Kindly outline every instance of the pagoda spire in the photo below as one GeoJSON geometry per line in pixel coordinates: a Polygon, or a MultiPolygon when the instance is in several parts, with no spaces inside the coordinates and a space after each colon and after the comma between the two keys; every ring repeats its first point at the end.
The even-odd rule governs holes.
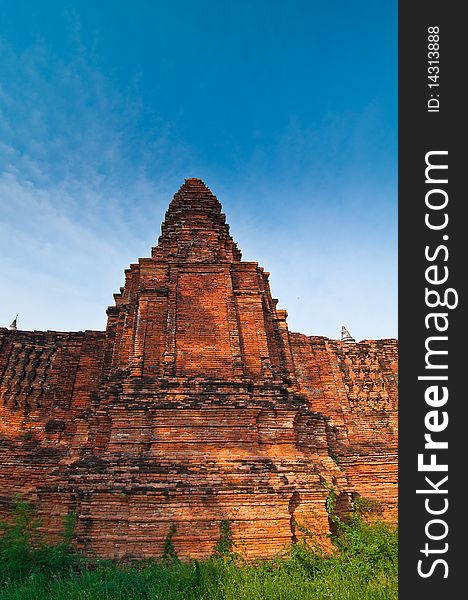
{"type": "Polygon", "coordinates": [[[17,322],[18,314],[17,314],[12,322],[9,327],[9,330],[17,330],[17,322]]]}
{"type": "Polygon", "coordinates": [[[192,262],[241,261],[241,253],[232,239],[220,202],[202,180],[197,178],[188,178],[183,184],[173,198],[166,213],[164,222],[161,227],[161,235],[158,241],[158,245],[153,251],[153,258],[161,257],[192,262]]]}
{"type": "Polygon", "coordinates": [[[344,342],[354,342],[356,341],[351,335],[347,328],[343,325],[342,324],[341,331],[341,341],[344,342]]]}

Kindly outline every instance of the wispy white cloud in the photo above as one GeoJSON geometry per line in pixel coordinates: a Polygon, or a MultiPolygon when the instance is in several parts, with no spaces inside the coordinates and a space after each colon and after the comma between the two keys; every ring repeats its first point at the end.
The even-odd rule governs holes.
{"type": "Polygon", "coordinates": [[[2,297],[0,303],[0,323],[8,324],[11,314],[20,313],[20,325],[25,328],[76,329],[104,327],[106,306],[112,302],[112,294],[122,283],[122,272],[128,263],[147,253],[155,242],[167,200],[167,189],[174,177],[173,152],[177,152],[177,142],[168,140],[168,126],[161,128],[161,136],[148,139],[141,154],[132,137],[131,120],[139,117],[138,101],[119,94],[97,69],[87,63],[81,51],[67,64],[53,59],[40,45],[18,57],[3,43],[3,68],[7,70],[9,86],[1,89],[0,129],[3,141],[0,146],[0,254],[2,258],[2,297]],[[149,176],[149,165],[162,172],[167,168],[167,178],[149,176]]]}

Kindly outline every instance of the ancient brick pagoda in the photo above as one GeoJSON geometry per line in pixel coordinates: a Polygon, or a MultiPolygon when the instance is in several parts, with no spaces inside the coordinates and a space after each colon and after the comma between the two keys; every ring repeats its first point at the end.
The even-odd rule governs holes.
{"type": "Polygon", "coordinates": [[[236,543],[250,556],[272,556],[300,535],[301,523],[325,540],[330,528],[325,504],[332,486],[343,509],[355,495],[377,500],[386,518],[396,519],[397,475],[397,342],[392,339],[356,343],[347,332],[342,341],[288,332],[285,310],[278,310],[269,290],[268,275],[256,262],[243,262],[217,199],[200,179],[188,179],[175,195],[166,214],[159,241],[150,258],[142,258],[125,271],[125,285],[115,297],[115,306],[108,308],[107,331],[72,332],[0,330],[0,513],[7,516],[16,492],[37,505],[46,532],[60,531],[64,514],[77,512],[76,544],[86,552],[108,557],[138,558],[161,555],[163,544],[172,524],[177,527],[173,542],[179,556],[196,558],[208,555],[219,537],[219,523],[229,519],[236,543]]]}

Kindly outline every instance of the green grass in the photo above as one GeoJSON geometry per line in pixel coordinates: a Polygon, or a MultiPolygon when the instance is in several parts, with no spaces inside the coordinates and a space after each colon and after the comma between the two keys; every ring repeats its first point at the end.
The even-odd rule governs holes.
{"type": "Polygon", "coordinates": [[[273,560],[248,562],[232,552],[232,540],[228,523],[223,521],[220,527],[220,542],[215,546],[213,556],[203,561],[180,562],[170,548],[171,536],[168,537],[166,559],[143,561],[129,565],[117,564],[110,561],[87,560],[73,552],[70,545],[73,521],[69,516],[62,542],[54,545],[45,543],[38,532],[39,523],[34,518],[32,510],[26,503],[18,502],[15,508],[12,524],[0,523],[4,533],[0,541],[0,600],[40,600],[44,599],[71,600],[341,600],[397,600],[397,530],[383,523],[366,524],[357,514],[346,524],[339,522],[334,540],[337,551],[331,556],[325,556],[304,538],[281,557],[273,560]]]}

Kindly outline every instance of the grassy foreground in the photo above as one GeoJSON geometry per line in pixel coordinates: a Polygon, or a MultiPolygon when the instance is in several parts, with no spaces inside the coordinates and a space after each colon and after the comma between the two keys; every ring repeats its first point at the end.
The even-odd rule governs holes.
{"type": "Polygon", "coordinates": [[[165,557],[161,560],[142,561],[131,565],[121,565],[108,561],[86,560],[74,553],[69,543],[74,531],[71,516],[66,523],[62,543],[53,545],[42,542],[37,532],[38,524],[29,505],[19,501],[14,510],[14,521],[10,525],[0,522],[3,536],[0,540],[0,600],[39,600],[43,599],[98,600],[331,600],[397,600],[397,530],[383,523],[366,524],[358,515],[354,515],[347,524],[338,523],[338,533],[333,540],[337,550],[333,556],[323,556],[306,537],[292,547],[280,558],[268,561],[247,562],[234,553],[228,522],[223,522],[220,529],[220,540],[214,549],[213,556],[203,561],[180,562],[174,552],[172,542],[173,528],[165,543],[165,557]]]}

